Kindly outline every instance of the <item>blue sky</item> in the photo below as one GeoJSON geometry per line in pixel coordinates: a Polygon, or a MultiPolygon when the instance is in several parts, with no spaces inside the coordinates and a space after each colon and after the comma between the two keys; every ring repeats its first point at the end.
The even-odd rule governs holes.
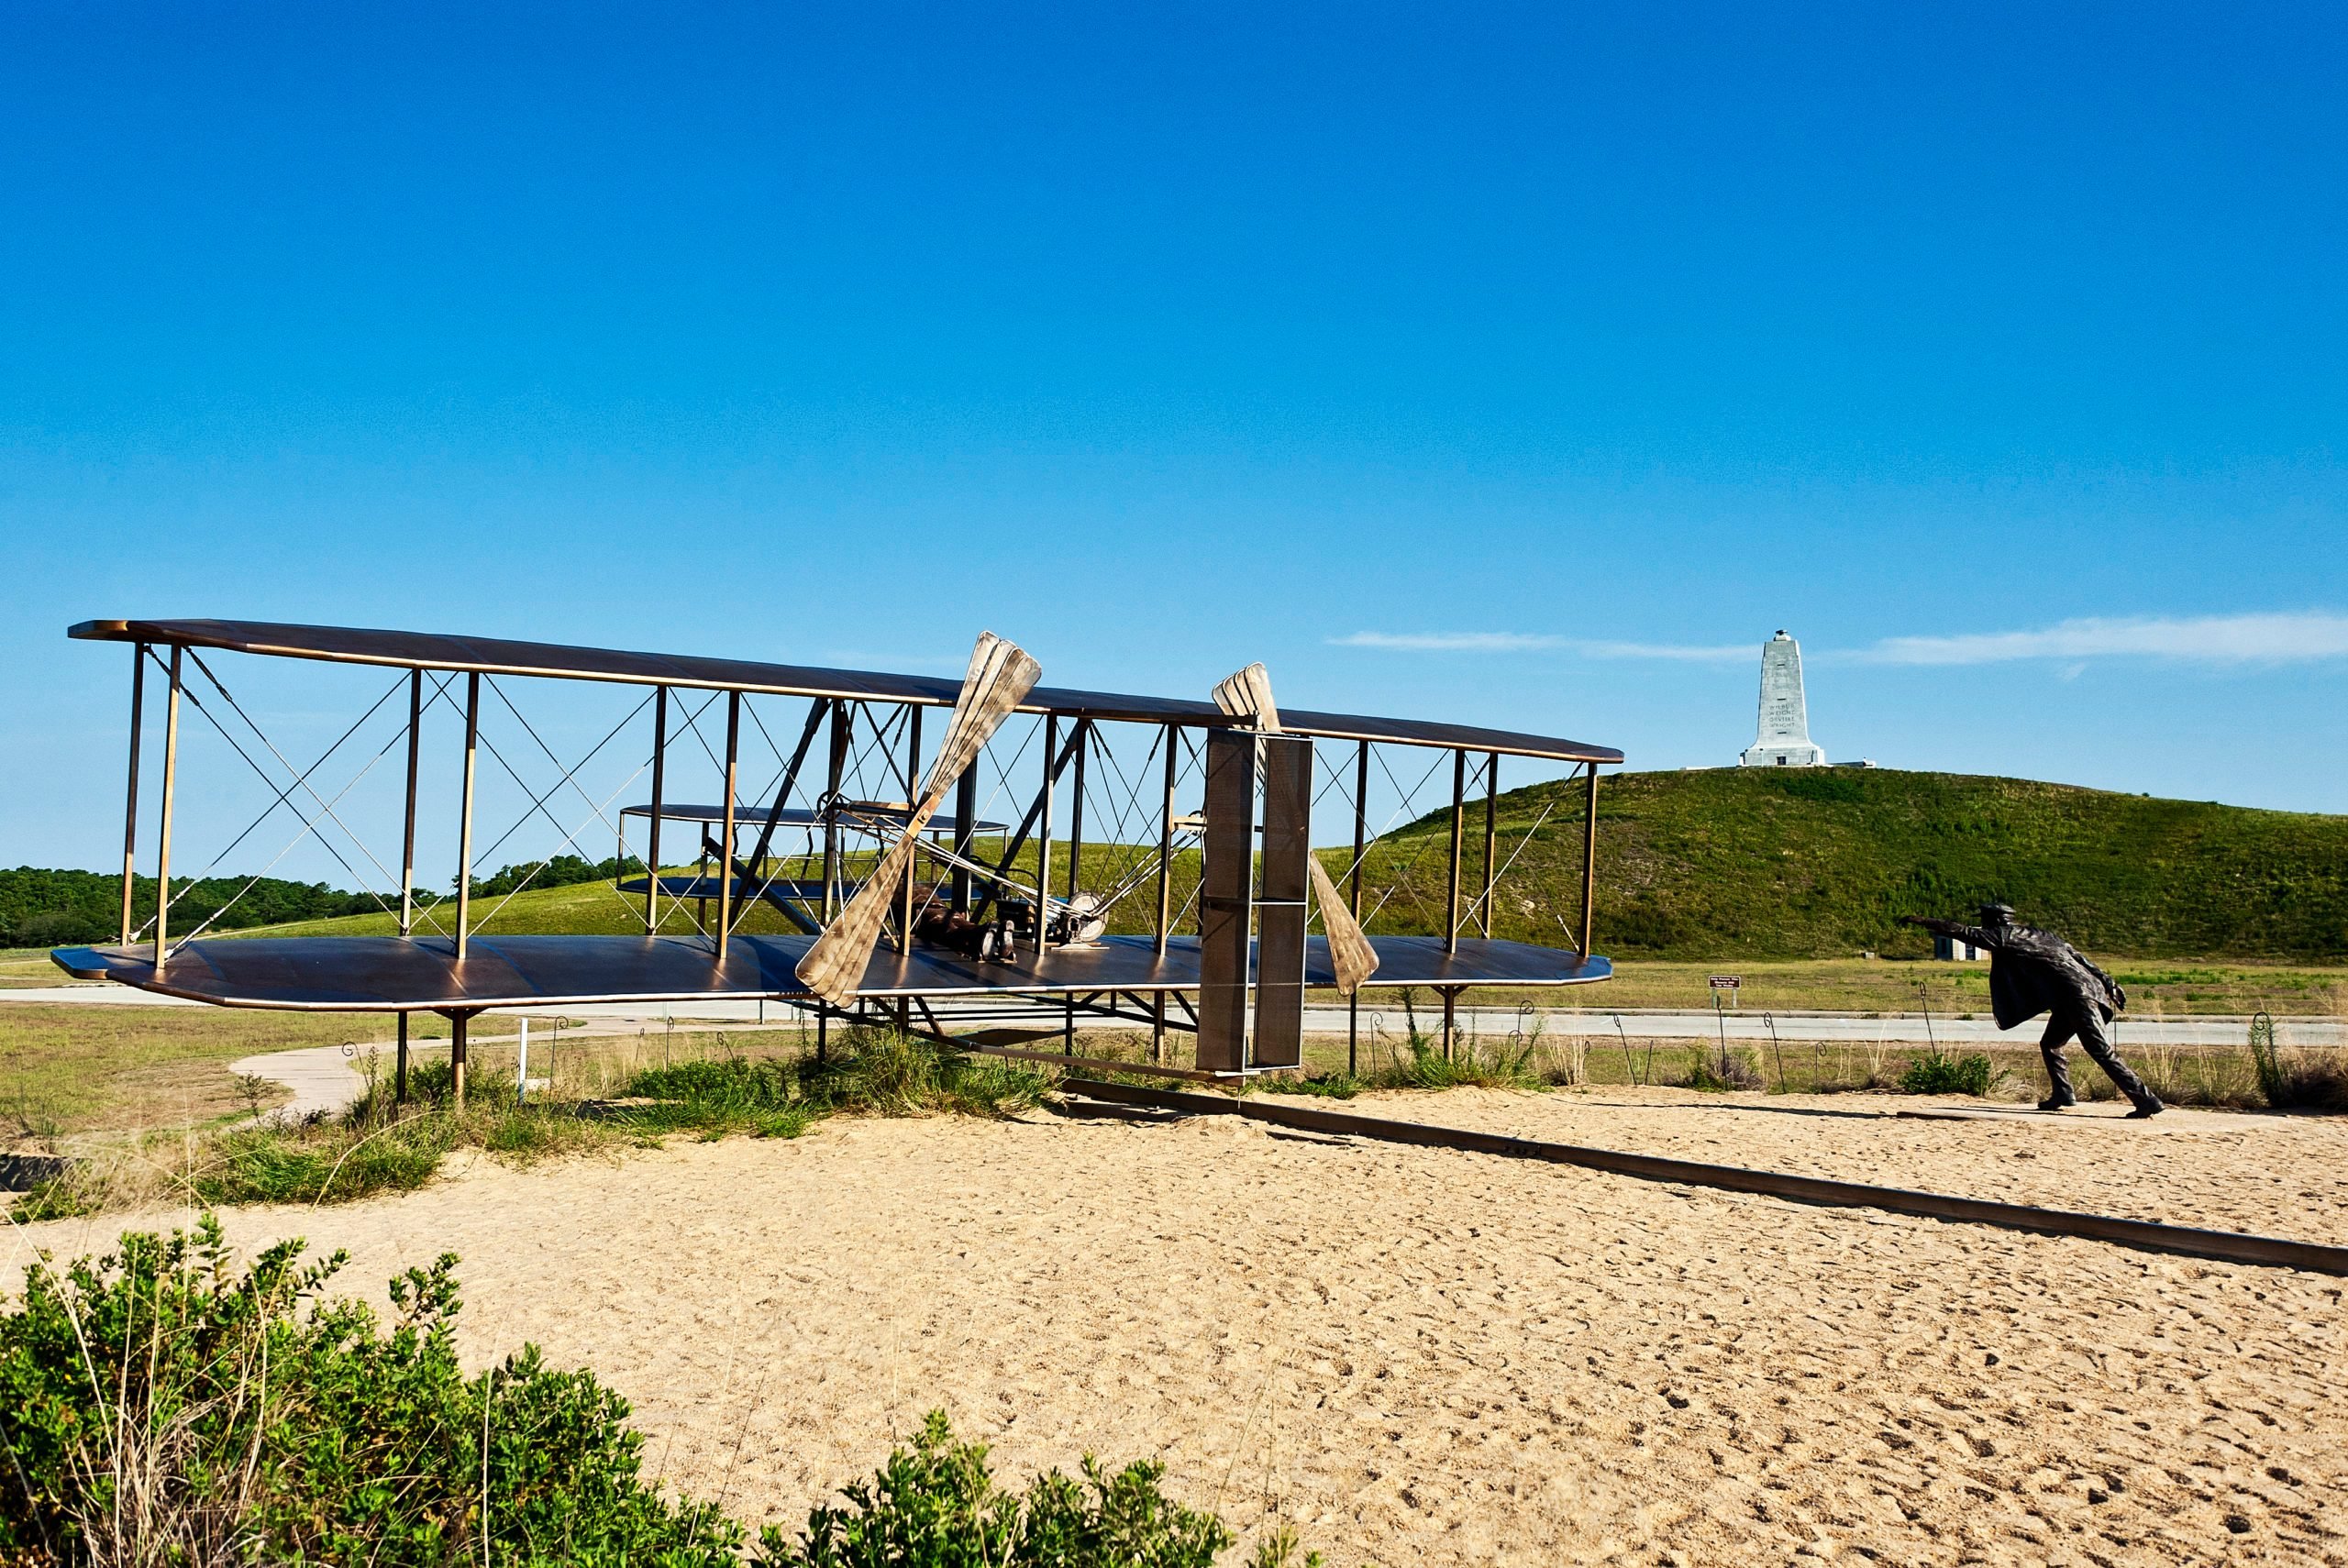
{"type": "MultiPolygon", "coordinates": [[[[84,616],[216,615],[394,625],[927,670],[953,668],[981,624],[1022,640],[1059,684],[1184,693],[1263,657],[1286,703],[1496,723],[1618,745],[1642,767],[1726,763],[1752,738],[1758,643],[1783,625],[1805,643],[1814,734],[1832,755],[2269,806],[2348,812],[2348,486],[2340,447],[2348,402],[2348,23],[2335,7],[1222,7],[1146,18],[1124,10],[22,6],[0,17],[0,862],[104,866],[116,850],[126,656],[62,639],[84,616]]],[[[327,723],[293,685],[266,694],[288,723],[327,723]]]]}

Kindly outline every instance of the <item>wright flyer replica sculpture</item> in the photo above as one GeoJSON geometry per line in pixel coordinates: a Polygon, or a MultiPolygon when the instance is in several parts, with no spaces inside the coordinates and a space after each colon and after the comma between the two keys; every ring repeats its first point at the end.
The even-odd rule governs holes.
{"type": "Polygon", "coordinates": [[[980,635],[962,680],[386,630],[200,620],[83,622],[72,637],[128,646],[134,661],[121,927],[115,944],[57,950],[54,961],[74,975],[227,1007],[393,1012],[445,1015],[461,1095],[468,1021],[496,1009],[760,999],[830,1022],[882,1022],[971,1050],[1073,1061],[1077,1027],[1148,1029],[1148,1059],[1114,1065],[1180,1078],[1299,1067],[1308,998],[1344,1006],[1350,1061],[1366,988],[1431,988],[1450,1017],[1470,986],[1559,987],[1607,979],[1611,965],[1592,950],[1598,776],[1621,752],[1564,738],[1451,723],[1279,709],[1262,665],[1247,665],[1201,701],[1043,687],[1036,660],[993,633],[980,635]],[[382,934],[226,936],[173,927],[173,823],[185,778],[181,732],[187,717],[212,725],[263,785],[261,823],[283,816],[359,877],[392,929],[382,934]],[[618,843],[603,930],[579,933],[518,932],[480,891],[477,862],[528,822],[559,828],[558,798],[585,802],[559,845],[520,885],[595,831],[618,843]],[[231,655],[392,671],[390,685],[324,755],[298,768],[231,690],[231,655]],[[524,696],[551,681],[633,708],[568,768],[525,713],[524,696]],[[1551,814],[1582,815],[1578,899],[1551,910],[1509,875],[1551,814]],[[417,874],[420,782],[453,800],[453,897],[424,896],[417,874]],[[1564,774],[1530,825],[1498,821],[1501,756],[1564,774]],[[351,792],[376,762],[404,756],[402,804],[363,823],[351,792]],[[526,806],[504,836],[475,832],[485,756],[526,806]],[[133,920],[142,813],[153,823],[154,912],[133,920]],[[1449,772],[1448,831],[1431,834],[1414,793],[1449,772]],[[143,727],[162,708],[161,778],[141,778],[143,727]],[[604,798],[579,784],[582,769],[637,767],[604,798]],[[1380,848],[1396,821],[1420,830],[1407,858],[1380,848]],[[673,785],[690,773],[707,778],[714,801],[677,799],[673,785]],[[1169,1036],[1194,1035],[1194,1063],[1169,1061],[1169,1036]],[[550,783],[525,776],[531,756],[561,771],[550,783]],[[399,845],[379,855],[360,827],[399,845]]]}

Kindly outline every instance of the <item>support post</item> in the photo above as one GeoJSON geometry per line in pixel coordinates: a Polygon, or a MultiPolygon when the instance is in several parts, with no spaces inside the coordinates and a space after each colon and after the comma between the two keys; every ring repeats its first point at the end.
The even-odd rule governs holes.
{"type": "MultiPolygon", "coordinates": [[[[975,760],[957,781],[956,788],[953,845],[956,855],[965,860],[971,859],[978,807],[979,771],[975,760]]],[[[952,871],[951,887],[952,908],[958,911],[967,912],[971,905],[972,877],[968,869],[958,866],[952,871]]]]}
{"type": "MultiPolygon", "coordinates": [[[[1180,730],[1170,723],[1163,726],[1165,754],[1154,952],[1161,966],[1168,952],[1172,915],[1170,873],[1180,730]]],[[[1154,992],[1151,1061],[1163,1062],[1167,992],[1160,988],[1154,992]]]]}
{"type": "Polygon", "coordinates": [[[657,933],[659,923],[658,900],[660,889],[660,846],[662,816],[665,801],[665,748],[670,690],[665,684],[655,688],[655,731],[651,764],[651,812],[648,835],[646,912],[646,932],[648,936],[657,933]]]}
{"type": "Polygon", "coordinates": [[[1500,754],[1489,753],[1486,769],[1486,797],[1484,819],[1484,838],[1479,927],[1479,936],[1490,938],[1492,926],[1492,907],[1497,863],[1497,782],[1500,754]]]}
{"type": "Polygon", "coordinates": [[[170,661],[163,776],[159,834],[159,872],[152,966],[160,976],[166,964],[171,858],[175,793],[179,720],[183,685],[183,646],[173,646],[170,661]]]}
{"type": "MultiPolygon", "coordinates": [[[[478,725],[481,678],[479,672],[469,673],[463,757],[460,836],[460,859],[457,880],[457,927],[455,934],[455,960],[460,966],[466,960],[469,937],[473,817],[477,768],[478,725]]],[[[455,1046],[460,1061],[462,1046],[455,1046]]],[[[456,1081],[461,1086],[461,1068],[456,1081]]],[[[460,1033],[452,1037],[460,1042],[463,1036],[460,1033]]]]}
{"type": "Polygon", "coordinates": [[[1456,1032],[1456,1007],[1458,991],[1456,988],[1444,988],[1441,992],[1443,1002],[1443,1025],[1444,1056],[1446,1061],[1453,1059],[1456,1032]]]}
{"type": "MultiPolygon", "coordinates": [[[[908,747],[904,764],[905,795],[909,810],[918,804],[919,768],[922,745],[923,709],[916,704],[908,708],[908,747]]],[[[920,858],[917,854],[907,861],[900,896],[900,953],[910,957],[913,946],[914,890],[920,858]]]]}
{"type": "Polygon", "coordinates": [[[420,763],[420,728],[423,675],[420,668],[411,672],[404,820],[401,901],[398,933],[403,939],[413,935],[414,915],[414,870],[415,859],[416,812],[420,763]]]}
{"type": "Polygon", "coordinates": [[[725,964],[733,913],[733,889],[736,878],[734,867],[741,693],[737,690],[727,693],[727,718],[724,772],[719,905],[715,955],[718,965],[725,964]]]}
{"type": "Polygon", "coordinates": [[[1594,949],[1594,877],[1599,787],[1598,764],[1594,760],[1588,764],[1582,900],[1581,945],[1583,957],[1588,957],[1594,949]]]}
{"type": "Polygon", "coordinates": [[[1460,916],[1464,828],[1464,809],[1467,752],[1463,749],[1456,750],[1448,846],[1445,954],[1456,954],[1460,916]]]}
{"type": "Polygon", "coordinates": [[[824,802],[824,885],[823,921],[826,927],[838,910],[837,888],[842,870],[841,845],[836,812],[836,802],[849,746],[851,716],[848,702],[842,699],[833,703],[828,741],[827,783],[824,802]]]}
{"type": "MultiPolygon", "coordinates": [[[[1368,741],[1361,741],[1357,747],[1356,790],[1354,794],[1354,831],[1353,856],[1348,891],[1349,909],[1358,924],[1361,911],[1363,867],[1367,841],[1367,791],[1368,787],[1370,756],[1368,741]]],[[[1348,998],[1348,1076],[1357,1074],[1359,989],[1348,998]]]]}
{"type": "Polygon", "coordinates": [[[135,644],[127,775],[127,778],[124,839],[119,944],[127,949],[132,938],[136,845],[143,711],[143,682],[149,646],[143,641],[135,644]]]}
{"type": "MultiPolygon", "coordinates": [[[[411,672],[404,822],[402,886],[399,933],[403,939],[413,936],[417,796],[420,767],[420,726],[424,672],[420,668],[411,672]]],[[[404,1010],[397,1018],[394,1088],[394,1108],[406,1103],[409,1060],[410,1015],[404,1010]]]]}
{"type": "Polygon", "coordinates": [[[468,1041],[470,1012],[456,1011],[449,1014],[451,1030],[451,1089],[453,1104],[460,1111],[464,1108],[468,1077],[468,1041]]]}
{"type": "Polygon", "coordinates": [[[1080,890],[1080,865],[1084,822],[1086,773],[1091,727],[1090,720],[1079,719],[1072,740],[1075,749],[1070,825],[1071,839],[1068,875],[1068,893],[1071,900],[1080,890]]]}
{"type": "Polygon", "coordinates": [[[1058,749],[1058,714],[1047,714],[1043,756],[1044,770],[1038,801],[1038,851],[1036,949],[1038,959],[1046,950],[1049,922],[1047,911],[1051,868],[1053,804],[1056,792],[1058,749]]]}

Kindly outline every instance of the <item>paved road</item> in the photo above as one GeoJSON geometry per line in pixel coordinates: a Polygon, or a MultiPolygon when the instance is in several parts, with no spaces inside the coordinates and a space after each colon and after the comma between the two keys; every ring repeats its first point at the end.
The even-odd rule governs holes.
{"type": "MultiPolygon", "coordinates": [[[[1538,1025],[1545,1034],[1614,1035],[1617,1032],[1640,1039],[1717,1039],[1723,1031],[1730,1041],[1767,1044],[1773,1026],[1779,1042],[1920,1044],[2034,1044],[2039,1030],[2032,1023],[2001,1033],[1992,1021],[1911,1013],[1879,1015],[1817,1012],[1727,1012],[1589,1009],[1552,1009],[1523,1013],[1508,1008],[1463,1008],[1461,1021],[1487,1037],[1538,1025]]],[[[781,1003],[746,999],[668,1003],[626,1003],[513,1010],[513,1014],[584,1019],[612,1025],[673,1021],[783,1022],[793,1011],[781,1003]]],[[[2236,1015],[2157,1020],[2127,1014],[2119,1021],[2118,1043],[2129,1045],[2245,1045],[2249,1019],[2236,1015]]],[[[0,989],[0,1002],[201,1006],[112,984],[0,989]]],[[[2296,1046],[2348,1046],[2348,1019],[2286,1015],[2276,1020],[2279,1044],[2296,1046]]],[[[1363,999],[1359,1021],[1363,1032],[1401,1038],[1408,1024],[1405,1011],[1391,992],[1363,999]]],[[[1344,1034],[1348,1012],[1339,1007],[1311,1007],[1304,1016],[1308,1033],[1344,1034]]],[[[1002,1018],[983,1004],[938,1003],[935,1010],[942,1021],[1002,1018]]],[[[1440,1024],[1440,1008],[1426,1007],[1417,1012],[1423,1030],[1440,1024]]],[[[1058,1017],[1057,1010],[1043,1005],[1025,1010],[1038,1024],[1058,1017]]]]}

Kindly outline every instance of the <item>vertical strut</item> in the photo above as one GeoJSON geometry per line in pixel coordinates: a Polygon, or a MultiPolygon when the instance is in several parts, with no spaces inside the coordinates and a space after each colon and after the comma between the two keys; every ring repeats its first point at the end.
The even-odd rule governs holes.
{"type": "MultiPolygon", "coordinates": [[[[1167,955],[1171,924],[1170,874],[1180,731],[1170,722],[1162,727],[1165,756],[1154,952],[1160,964],[1167,955]]],[[[1160,989],[1154,992],[1153,1011],[1152,1062],[1163,1062],[1167,991],[1160,989]]]]}
{"type": "Polygon", "coordinates": [[[670,690],[664,683],[655,689],[655,730],[651,766],[651,796],[647,859],[646,932],[648,936],[657,933],[659,922],[658,900],[660,889],[660,845],[665,778],[665,745],[670,690]]]}
{"type": "MultiPolygon", "coordinates": [[[[1068,895],[1072,904],[1080,889],[1085,800],[1086,766],[1091,731],[1090,720],[1078,719],[1070,740],[1075,752],[1070,824],[1071,838],[1068,875],[1068,895]]],[[[1066,999],[1064,1021],[1064,1055],[1072,1055],[1075,1028],[1075,1001],[1072,990],[1066,999]]]]}
{"type": "Polygon", "coordinates": [[[1068,891],[1071,900],[1080,890],[1080,861],[1082,849],[1087,763],[1091,732],[1091,721],[1080,719],[1072,741],[1075,750],[1070,824],[1071,841],[1069,859],[1068,891]]]}
{"type": "Polygon", "coordinates": [[[726,738],[724,770],[723,832],[721,841],[719,911],[715,953],[719,965],[725,959],[733,911],[733,893],[736,878],[734,861],[735,851],[738,761],[739,722],[742,695],[739,690],[728,691],[726,738]]]}
{"type": "MultiPolygon", "coordinates": [[[[455,959],[460,966],[466,959],[469,935],[471,878],[481,674],[469,673],[463,755],[460,841],[460,860],[457,881],[457,929],[455,934],[455,959]]],[[[457,1082],[462,1084],[462,1068],[459,1068],[457,1082]]],[[[455,1038],[461,1043],[461,1024],[455,1038]]],[[[460,1043],[456,1048],[460,1060],[462,1048],[460,1043]]]]}
{"type": "Polygon", "coordinates": [[[144,669],[148,655],[148,646],[144,641],[134,644],[134,663],[128,745],[120,917],[120,944],[127,948],[131,941],[142,722],[144,669]]]}
{"type": "Polygon", "coordinates": [[[465,1102],[468,1076],[468,1037],[471,1014],[463,1011],[453,1011],[448,1014],[451,1029],[452,1096],[455,1106],[461,1111],[465,1102]]]}
{"type": "Polygon", "coordinates": [[[1464,801],[1467,754],[1465,748],[1456,750],[1448,849],[1445,953],[1456,954],[1459,930],[1464,827],[1464,801]]]}
{"type": "Polygon", "coordinates": [[[838,910],[837,889],[841,875],[841,849],[837,816],[837,799],[849,745],[850,706],[846,700],[836,700],[832,707],[828,747],[827,784],[824,803],[824,889],[823,919],[826,927],[838,910]]]}
{"type": "MultiPolygon", "coordinates": [[[[411,672],[404,820],[402,886],[399,933],[404,939],[412,936],[414,922],[414,870],[415,859],[416,810],[420,761],[420,723],[422,709],[423,671],[420,668],[411,672]]],[[[404,1010],[397,1015],[394,1085],[394,1105],[403,1106],[406,1100],[409,1060],[410,1015],[404,1010]]]]}
{"type": "MultiPolygon", "coordinates": [[[[909,812],[918,805],[918,774],[922,745],[922,707],[910,704],[908,711],[908,746],[904,766],[905,790],[909,812]]],[[[915,879],[919,858],[917,855],[907,860],[901,895],[901,953],[909,956],[912,951],[915,879]]]]}
{"type": "MultiPolygon", "coordinates": [[[[953,836],[955,855],[964,860],[971,859],[978,806],[979,769],[975,759],[957,781],[953,836]]],[[[957,866],[952,872],[952,909],[967,912],[971,906],[972,875],[966,867],[957,866]]]]}
{"type": "Polygon", "coordinates": [[[1599,785],[1598,764],[1593,760],[1587,767],[1586,820],[1584,851],[1581,944],[1583,956],[1588,957],[1595,947],[1592,928],[1594,918],[1594,875],[1599,785]]]}
{"type": "Polygon", "coordinates": [[[413,935],[414,915],[414,869],[415,858],[416,812],[419,777],[423,672],[421,668],[411,672],[404,822],[402,887],[398,934],[404,938],[413,935]]]}
{"type": "MultiPolygon", "coordinates": [[[[1348,891],[1349,909],[1358,925],[1361,911],[1363,867],[1367,839],[1366,806],[1370,761],[1369,742],[1358,742],[1356,787],[1354,794],[1354,834],[1353,858],[1348,891]]],[[[1348,999],[1348,1076],[1357,1073],[1357,1053],[1359,999],[1357,988],[1348,999]]]]}
{"type": "Polygon", "coordinates": [[[1039,851],[1035,916],[1036,922],[1036,946],[1039,960],[1045,950],[1049,923],[1047,912],[1051,867],[1053,806],[1058,773],[1058,714],[1048,713],[1046,720],[1043,762],[1044,770],[1038,802],[1039,827],[1038,831],[1039,851]]]}
{"type": "Polygon", "coordinates": [[[170,900],[170,873],[175,790],[179,721],[183,686],[183,647],[174,644],[170,661],[163,776],[159,835],[159,868],[153,960],[153,967],[159,975],[164,967],[167,955],[167,926],[170,900]]]}
{"type": "Polygon", "coordinates": [[[1486,790],[1483,857],[1481,870],[1481,892],[1478,902],[1480,913],[1479,922],[1479,935],[1489,939],[1492,929],[1492,902],[1495,881],[1497,845],[1496,807],[1499,752],[1489,753],[1486,772],[1486,790]]]}

